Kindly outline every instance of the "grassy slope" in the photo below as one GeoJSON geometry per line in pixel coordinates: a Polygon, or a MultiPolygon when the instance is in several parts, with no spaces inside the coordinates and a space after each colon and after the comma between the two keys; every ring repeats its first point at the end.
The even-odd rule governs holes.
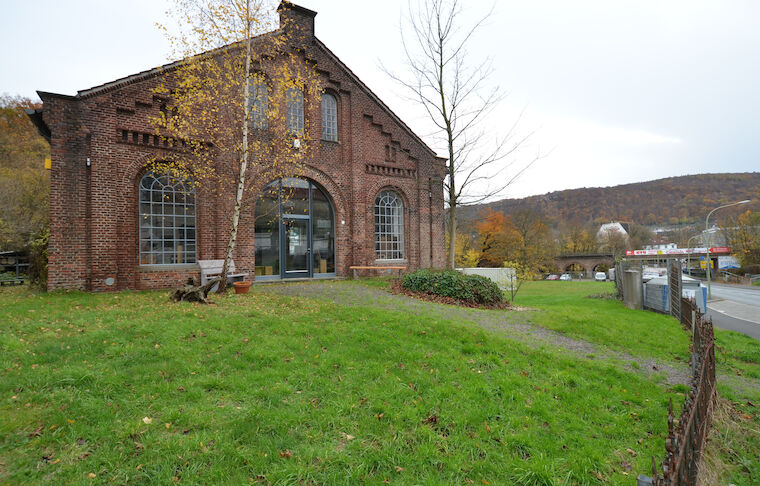
{"type": "MultiPolygon", "coordinates": [[[[649,312],[634,311],[624,308],[620,302],[613,300],[585,299],[585,295],[614,290],[611,283],[579,282],[528,282],[518,294],[517,303],[541,309],[531,317],[533,322],[569,335],[639,356],[646,356],[672,362],[688,360],[689,337],[670,317],[649,312]]],[[[760,481],[760,393],[756,380],[760,378],[760,342],[743,334],[715,328],[717,372],[721,375],[718,381],[718,391],[722,399],[708,448],[708,468],[716,470],[722,484],[750,485],[760,481]]],[[[682,398],[674,398],[674,402],[680,402],[682,398]]]]}
{"type": "MultiPolygon", "coordinates": [[[[581,282],[528,282],[521,289],[516,300],[517,304],[542,309],[531,318],[533,323],[561,332],[569,336],[580,338],[639,356],[646,356],[660,359],[685,362],[689,361],[689,336],[669,316],[648,312],[628,310],[616,300],[585,299],[588,294],[614,291],[613,283],[581,282]]],[[[760,342],[739,333],[719,329],[715,329],[718,372],[760,379],[760,342]]],[[[730,394],[731,390],[726,387],[725,392],[730,394]]]]}
{"type": "Polygon", "coordinates": [[[35,482],[86,483],[110,480],[129,484],[170,483],[175,477],[183,483],[242,483],[261,475],[271,482],[289,483],[301,480],[333,484],[380,483],[388,477],[394,484],[475,482],[479,484],[598,484],[603,477],[613,484],[628,482],[662,452],[668,394],[647,380],[606,365],[530,349],[479,330],[425,315],[416,316],[369,307],[346,308],[308,300],[259,294],[218,298],[218,306],[169,305],[165,293],[78,294],[29,295],[16,290],[0,293],[0,419],[0,483],[14,484],[35,482]]]}

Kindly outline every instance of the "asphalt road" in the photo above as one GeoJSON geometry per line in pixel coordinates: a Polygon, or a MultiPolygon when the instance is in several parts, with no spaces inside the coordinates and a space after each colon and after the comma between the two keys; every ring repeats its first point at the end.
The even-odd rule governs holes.
{"type": "Polygon", "coordinates": [[[719,328],[733,330],[760,340],[760,288],[736,285],[712,284],[712,300],[708,302],[708,310],[707,315],[711,317],[715,326],[719,328]]]}
{"type": "Polygon", "coordinates": [[[711,290],[712,298],[714,299],[718,298],[755,306],[760,307],[760,287],[756,286],[734,285],[730,285],[711,283],[711,290]]]}

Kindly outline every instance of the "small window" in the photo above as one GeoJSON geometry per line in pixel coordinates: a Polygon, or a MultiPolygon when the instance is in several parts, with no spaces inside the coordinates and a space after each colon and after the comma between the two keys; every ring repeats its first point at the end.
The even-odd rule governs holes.
{"type": "Polygon", "coordinates": [[[296,88],[289,88],[286,94],[287,98],[287,109],[286,118],[288,132],[295,135],[301,135],[304,131],[304,99],[303,92],[296,88]]]}
{"type": "Polygon", "coordinates": [[[263,79],[254,79],[251,86],[251,92],[249,98],[250,118],[252,127],[258,129],[266,129],[268,126],[268,89],[266,83],[263,79]]]}
{"type": "Polygon", "coordinates": [[[329,141],[338,141],[338,135],[337,101],[334,96],[326,93],[322,97],[321,101],[322,123],[322,139],[329,141]]]}
{"type": "Polygon", "coordinates": [[[404,237],[403,204],[401,199],[396,192],[389,190],[384,190],[377,197],[375,201],[374,213],[375,217],[375,237],[376,257],[380,260],[395,260],[404,258],[404,237]]]}
{"type": "Polygon", "coordinates": [[[149,172],[141,178],[139,197],[140,228],[139,241],[139,260],[141,265],[150,264],[180,264],[196,262],[196,231],[195,192],[192,181],[188,179],[155,172],[149,172]]]}

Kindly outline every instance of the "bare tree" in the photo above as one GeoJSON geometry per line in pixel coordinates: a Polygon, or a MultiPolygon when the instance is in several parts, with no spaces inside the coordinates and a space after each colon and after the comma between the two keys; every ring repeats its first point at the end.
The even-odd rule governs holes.
{"type": "Polygon", "coordinates": [[[421,0],[421,4],[416,8],[409,4],[408,26],[401,29],[405,58],[410,74],[399,75],[385,69],[387,74],[406,89],[409,98],[423,106],[436,129],[437,143],[447,151],[447,172],[444,186],[448,217],[448,238],[447,267],[454,268],[456,232],[456,210],[459,205],[479,203],[500,194],[540,157],[540,153],[535,154],[524,164],[518,166],[516,157],[533,133],[520,134],[517,129],[521,116],[502,134],[495,136],[484,128],[485,122],[504,95],[498,87],[489,87],[488,82],[493,72],[491,60],[487,58],[476,64],[471,63],[472,57],[467,49],[475,34],[492,14],[493,8],[471,26],[461,26],[463,5],[457,0],[421,0]]]}

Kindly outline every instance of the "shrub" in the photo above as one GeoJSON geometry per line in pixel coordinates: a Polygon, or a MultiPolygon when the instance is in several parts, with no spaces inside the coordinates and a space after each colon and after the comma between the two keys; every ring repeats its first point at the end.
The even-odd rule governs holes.
{"type": "Polygon", "coordinates": [[[45,229],[36,235],[32,237],[29,246],[29,259],[30,263],[29,270],[29,277],[31,284],[38,287],[43,290],[47,289],[48,266],[48,250],[49,230],[45,229]]]}
{"type": "Polygon", "coordinates": [[[476,275],[465,275],[456,271],[442,271],[418,270],[404,276],[401,283],[404,288],[414,292],[433,294],[472,303],[483,305],[492,305],[502,303],[504,299],[502,292],[494,282],[484,277],[476,275]]]}

